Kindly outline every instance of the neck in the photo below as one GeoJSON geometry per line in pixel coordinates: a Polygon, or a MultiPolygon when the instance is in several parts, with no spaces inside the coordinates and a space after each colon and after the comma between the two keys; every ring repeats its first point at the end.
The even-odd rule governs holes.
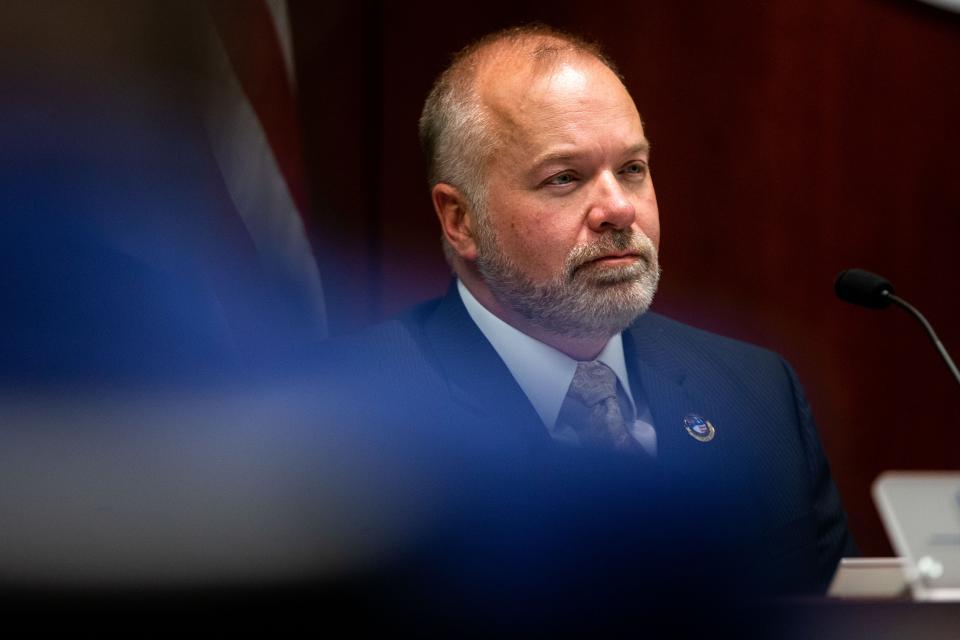
{"type": "Polygon", "coordinates": [[[553,332],[534,323],[497,299],[487,285],[477,277],[460,274],[462,282],[481,305],[503,321],[527,335],[562,352],[577,361],[589,361],[595,359],[605,347],[612,336],[608,333],[573,336],[553,332]]]}

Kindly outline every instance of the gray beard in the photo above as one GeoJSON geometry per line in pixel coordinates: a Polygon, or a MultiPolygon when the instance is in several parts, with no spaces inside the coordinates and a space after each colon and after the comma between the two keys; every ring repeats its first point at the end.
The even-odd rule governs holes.
{"type": "Polygon", "coordinates": [[[499,302],[507,306],[538,327],[554,334],[575,338],[611,336],[622,331],[650,307],[659,281],[660,270],[655,247],[645,235],[626,230],[616,230],[603,235],[593,244],[573,247],[557,277],[546,283],[536,283],[530,280],[515,263],[505,255],[490,228],[484,224],[480,224],[475,237],[478,251],[477,269],[499,302]],[[615,267],[599,267],[589,263],[594,259],[624,250],[636,251],[640,258],[633,264],[615,267]]]}

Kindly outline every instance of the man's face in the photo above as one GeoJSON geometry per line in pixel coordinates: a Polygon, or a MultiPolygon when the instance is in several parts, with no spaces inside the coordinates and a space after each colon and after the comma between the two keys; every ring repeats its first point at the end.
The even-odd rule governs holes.
{"type": "Polygon", "coordinates": [[[600,62],[587,58],[558,64],[550,73],[532,77],[526,73],[503,74],[486,85],[484,98],[497,123],[501,146],[487,168],[486,206],[476,219],[477,269],[497,299],[543,329],[571,337],[617,333],[647,309],[653,297],[660,273],[657,258],[659,235],[658,209],[649,168],[649,148],[636,107],[618,79],[600,62]]]}

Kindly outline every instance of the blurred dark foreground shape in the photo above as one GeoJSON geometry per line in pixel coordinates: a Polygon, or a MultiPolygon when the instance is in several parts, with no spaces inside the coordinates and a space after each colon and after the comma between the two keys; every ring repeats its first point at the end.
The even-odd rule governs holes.
{"type": "Polygon", "coordinates": [[[423,629],[440,633],[629,630],[638,616],[659,625],[739,624],[738,612],[759,598],[814,588],[781,571],[790,561],[767,555],[763,540],[744,540],[737,506],[703,500],[708,479],[692,477],[690,486],[672,486],[632,458],[560,448],[541,451],[531,459],[498,434],[424,423],[384,426],[356,420],[354,409],[337,405],[336,382],[317,375],[187,391],[104,394],[99,398],[20,394],[3,401],[0,437],[0,507],[5,525],[0,545],[2,604],[14,616],[39,611],[126,617],[168,611],[197,621],[248,615],[322,616],[327,624],[349,622],[364,630],[423,629]]]}

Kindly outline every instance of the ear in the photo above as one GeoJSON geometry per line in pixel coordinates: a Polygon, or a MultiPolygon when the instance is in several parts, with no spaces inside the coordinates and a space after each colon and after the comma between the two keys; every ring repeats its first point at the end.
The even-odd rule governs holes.
{"type": "Polygon", "coordinates": [[[476,261],[477,251],[473,233],[475,220],[466,199],[458,188],[446,183],[438,183],[432,188],[431,193],[433,205],[439,219],[443,235],[454,250],[462,259],[469,261],[476,261]]]}

